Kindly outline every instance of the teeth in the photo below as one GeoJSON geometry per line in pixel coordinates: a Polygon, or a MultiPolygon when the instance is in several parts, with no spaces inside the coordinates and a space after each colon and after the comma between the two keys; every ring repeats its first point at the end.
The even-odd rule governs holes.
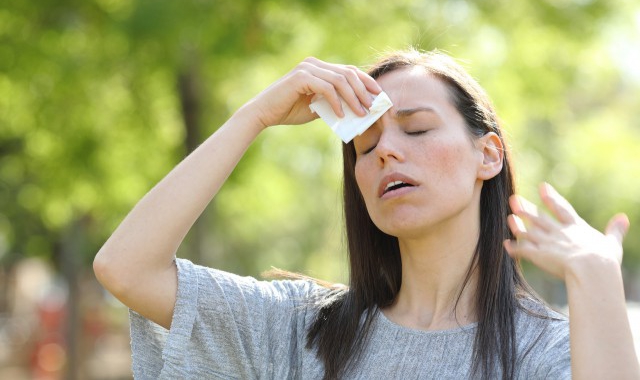
{"type": "Polygon", "coordinates": [[[389,183],[388,183],[385,189],[385,191],[390,189],[391,187],[405,183],[401,181],[394,181],[389,183]]]}

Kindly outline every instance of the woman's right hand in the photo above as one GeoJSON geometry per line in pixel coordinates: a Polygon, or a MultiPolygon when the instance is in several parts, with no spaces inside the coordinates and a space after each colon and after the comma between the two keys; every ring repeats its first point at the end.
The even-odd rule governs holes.
{"type": "Polygon", "coordinates": [[[368,109],[373,102],[369,93],[377,94],[381,92],[380,86],[367,74],[354,66],[328,63],[312,57],[304,60],[291,71],[256,96],[241,109],[242,112],[250,112],[263,128],[275,125],[298,124],[304,124],[319,117],[310,110],[309,105],[314,95],[321,95],[325,97],[336,114],[340,117],[344,116],[339,96],[343,98],[346,103],[357,115],[364,116],[366,112],[363,106],[368,109]]]}

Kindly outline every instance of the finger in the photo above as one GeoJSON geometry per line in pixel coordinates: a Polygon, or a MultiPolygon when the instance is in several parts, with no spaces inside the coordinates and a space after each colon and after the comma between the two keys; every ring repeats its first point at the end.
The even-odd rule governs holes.
{"type": "Polygon", "coordinates": [[[539,190],[542,201],[551,212],[558,220],[560,222],[565,224],[576,223],[580,221],[580,218],[575,210],[569,202],[563,197],[548,183],[543,183],[539,190]]]}
{"type": "Polygon", "coordinates": [[[358,81],[359,85],[353,85],[345,75],[329,70],[318,68],[314,74],[320,78],[328,82],[334,86],[338,94],[353,111],[356,114],[360,116],[364,116],[368,113],[362,104],[371,104],[371,100],[366,92],[362,83],[358,81]],[[361,99],[358,95],[357,87],[361,87],[360,92],[363,94],[361,99]],[[366,99],[367,103],[363,103],[362,99],[366,99]]]}
{"type": "Polygon", "coordinates": [[[505,240],[503,243],[505,249],[510,256],[515,259],[525,259],[531,261],[534,254],[537,248],[533,243],[526,241],[505,240]]]}
{"type": "Polygon", "coordinates": [[[325,62],[314,57],[310,57],[304,60],[324,69],[338,72],[345,76],[353,87],[357,96],[364,105],[368,108],[371,106],[372,99],[369,93],[378,94],[383,90],[378,83],[367,73],[352,65],[342,65],[325,62]]]}
{"type": "Polygon", "coordinates": [[[305,70],[301,70],[294,73],[294,79],[301,83],[299,92],[302,94],[318,94],[323,96],[327,100],[335,114],[339,117],[343,117],[345,116],[339,96],[334,86],[324,80],[319,78],[305,70]]]}
{"type": "Polygon", "coordinates": [[[521,239],[526,238],[527,231],[523,221],[516,215],[512,214],[507,217],[508,226],[513,234],[517,239],[521,239]]]}
{"type": "Polygon", "coordinates": [[[549,240],[549,233],[536,226],[530,226],[528,229],[524,224],[524,223],[518,216],[514,215],[510,215],[507,220],[508,221],[508,225],[514,236],[518,242],[527,241],[538,247],[545,242],[549,240]]]}
{"type": "Polygon", "coordinates": [[[507,239],[508,240],[504,240],[503,245],[508,254],[515,259],[519,259],[520,257],[517,251],[517,243],[515,240],[511,240],[507,239]]]}
{"type": "Polygon", "coordinates": [[[352,110],[359,116],[365,116],[367,112],[363,105],[370,107],[372,100],[365,86],[356,74],[352,70],[346,69],[343,66],[330,64],[313,58],[308,58],[300,65],[306,70],[318,77],[328,82],[334,86],[338,93],[352,110]]]}
{"type": "Polygon", "coordinates": [[[533,244],[527,241],[504,240],[503,245],[508,254],[515,260],[525,259],[537,267],[559,278],[563,278],[562,270],[557,266],[552,264],[546,255],[541,255],[539,248],[533,244]]]}
{"type": "Polygon", "coordinates": [[[629,220],[626,214],[618,214],[613,217],[609,221],[605,230],[605,235],[612,237],[621,245],[625,236],[628,231],[630,224],[629,220]]]}
{"type": "Polygon", "coordinates": [[[349,65],[341,67],[340,70],[343,70],[343,74],[347,79],[351,85],[354,90],[356,95],[362,104],[366,106],[367,109],[371,107],[373,99],[373,97],[368,88],[363,79],[367,79],[374,83],[378,88],[379,86],[375,80],[354,66],[349,65]]]}
{"type": "Polygon", "coordinates": [[[514,214],[518,215],[521,218],[528,221],[547,232],[558,228],[557,222],[544,212],[540,210],[537,206],[521,196],[513,195],[509,199],[509,203],[514,214]]]}
{"type": "Polygon", "coordinates": [[[356,68],[355,69],[357,74],[359,78],[365,86],[368,91],[376,95],[383,91],[382,90],[382,89],[378,83],[368,74],[363,71],[356,68]]]}

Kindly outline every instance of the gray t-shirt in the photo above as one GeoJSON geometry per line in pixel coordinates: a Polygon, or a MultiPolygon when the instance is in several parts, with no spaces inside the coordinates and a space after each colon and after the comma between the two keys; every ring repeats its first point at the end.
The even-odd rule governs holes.
{"type": "MultiPolygon", "coordinates": [[[[316,351],[305,349],[307,329],[314,319],[316,309],[309,300],[327,290],[310,281],[262,281],[192,264],[188,260],[177,259],[178,275],[178,292],[171,328],[166,330],[131,310],[130,314],[134,377],[140,379],[320,379],[323,375],[323,364],[316,356],[316,351]]],[[[355,368],[347,376],[351,379],[463,379],[471,377],[472,350],[476,324],[445,331],[418,331],[392,323],[379,311],[374,319],[369,340],[355,368]]],[[[516,364],[516,379],[567,379],[571,378],[568,321],[557,313],[550,314],[563,320],[557,321],[535,317],[520,311],[516,322],[519,358],[516,364]]]]}

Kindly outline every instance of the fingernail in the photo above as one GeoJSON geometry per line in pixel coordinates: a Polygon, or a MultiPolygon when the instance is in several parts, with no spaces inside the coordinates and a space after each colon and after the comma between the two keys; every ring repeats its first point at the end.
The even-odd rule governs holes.
{"type": "Polygon", "coordinates": [[[525,231],[526,229],[526,227],[523,220],[521,218],[516,215],[514,216],[514,220],[516,224],[521,231],[525,231]]]}

